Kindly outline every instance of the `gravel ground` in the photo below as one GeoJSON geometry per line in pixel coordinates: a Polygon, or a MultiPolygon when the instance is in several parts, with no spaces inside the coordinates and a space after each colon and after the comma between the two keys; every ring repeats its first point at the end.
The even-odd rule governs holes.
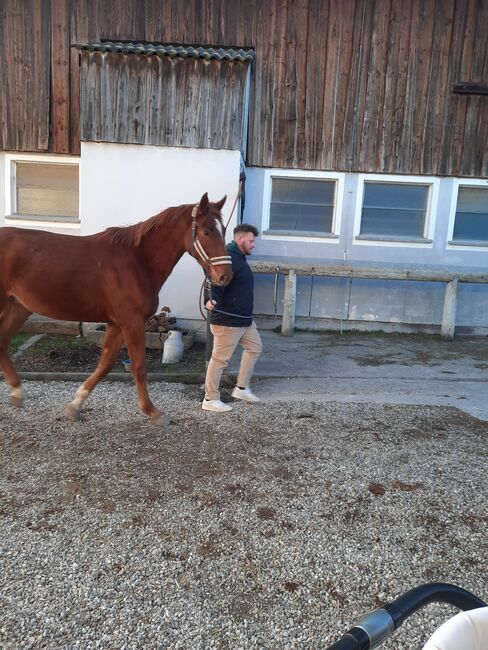
{"type": "MultiPolygon", "coordinates": [[[[302,402],[252,405],[238,404],[230,414],[217,415],[200,411],[201,389],[180,385],[152,384],[151,395],[172,415],[172,424],[164,429],[154,428],[136,408],[133,385],[103,382],[87,402],[81,422],[67,422],[64,409],[77,384],[27,382],[25,406],[17,411],[8,405],[6,385],[0,384],[0,647],[6,650],[34,648],[133,648],[190,649],[325,648],[366,613],[424,581],[446,581],[462,586],[487,600],[488,513],[486,424],[455,409],[302,402]]],[[[455,611],[447,606],[431,605],[409,619],[383,646],[395,650],[420,648],[431,633],[455,611]]]]}

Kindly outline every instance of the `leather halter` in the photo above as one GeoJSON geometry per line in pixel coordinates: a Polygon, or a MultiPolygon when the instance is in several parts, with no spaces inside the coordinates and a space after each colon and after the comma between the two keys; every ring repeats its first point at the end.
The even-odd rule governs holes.
{"type": "Polygon", "coordinates": [[[191,217],[192,215],[192,246],[203,261],[205,263],[209,266],[214,266],[226,264],[232,264],[231,256],[228,255],[210,258],[205,251],[196,234],[196,217],[199,205],[195,205],[192,210],[191,217]]]}

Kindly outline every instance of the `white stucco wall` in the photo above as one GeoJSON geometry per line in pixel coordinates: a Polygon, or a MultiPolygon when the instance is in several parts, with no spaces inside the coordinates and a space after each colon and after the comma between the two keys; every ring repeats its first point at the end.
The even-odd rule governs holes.
{"type": "MultiPolygon", "coordinates": [[[[240,151],[215,150],[93,143],[82,143],[81,152],[80,177],[81,235],[92,234],[110,226],[132,224],[146,219],[168,207],[189,203],[197,203],[206,191],[211,201],[217,201],[227,194],[227,200],[222,211],[225,224],[228,220],[238,188],[240,168],[240,151]]],[[[203,276],[203,270],[192,257],[185,254],[162,289],[160,296],[160,306],[167,304],[178,319],[201,319],[198,303],[203,276]]],[[[233,215],[227,233],[229,238],[236,221],[237,209],[233,215]]]]}

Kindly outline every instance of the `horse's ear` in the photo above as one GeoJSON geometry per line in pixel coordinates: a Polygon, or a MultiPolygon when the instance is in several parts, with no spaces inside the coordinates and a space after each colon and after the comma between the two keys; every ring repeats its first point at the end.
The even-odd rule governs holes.
{"type": "Polygon", "coordinates": [[[208,210],[209,202],[208,197],[208,193],[205,193],[202,197],[200,201],[199,208],[201,214],[205,214],[208,210]]]}
{"type": "Polygon", "coordinates": [[[225,194],[224,197],[218,202],[214,204],[216,208],[220,211],[222,208],[227,198],[225,194]]]}

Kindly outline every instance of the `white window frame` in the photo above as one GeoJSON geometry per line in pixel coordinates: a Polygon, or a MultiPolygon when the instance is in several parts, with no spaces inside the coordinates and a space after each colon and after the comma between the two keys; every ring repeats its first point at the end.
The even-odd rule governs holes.
{"type": "Polygon", "coordinates": [[[282,241],[339,243],[342,215],[343,198],[345,177],[345,173],[279,169],[265,169],[262,215],[262,229],[261,239],[282,241]],[[292,231],[285,233],[281,232],[276,234],[269,230],[272,189],[272,178],[283,178],[293,180],[297,179],[335,181],[334,206],[332,220],[332,232],[328,234],[299,235],[292,231]]]}
{"type": "MultiPolygon", "coordinates": [[[[39,214],[39,217],[33,216],[26,217],[16,214],[17,207],[16,202],[16,162],[23,162],[49,164],[74,165],[78,168],[78,177],[79,179],[80,158],[76,157],[55,155],[43,155],[8,153],[5,156],[5,225],[34,227],[39,229],[46,228],[58,228],[80,230],[80,217],[76,218],[66,218],[46,217],[39,214]]],[[[81,215],[81,193],[79,190],[79,197],[78,214],[81,215]]]]}
{"type": "Polygon", "coordinates": [[[439,178],[428,176],[415,176],[372,174],[359,174],[356,195],[356,204],[354,218],[353,237],[352,246],[375,246],[411,248],[433,248],[440,182],[439,178]],[[423,239],[388,236],[360,235],[364,190],[365,183],[370,181],[385,183],[429,186],[424,228],[423,239]]]}
{"type": "Polygon", "coordinates": [[[453,179],[453,184],[451,198],[451,205],[449,217],[447,240],[446,248],[452,250],[466,250],[473,251],[488,252],[488,242],[484,244],[474,241],[472,244],[467,242],[457,242],[453,240],[453,234],[454,230],[457,207],[459,188],[462,187],[477,187],[488,188],[488,179],[453,179]]]}

